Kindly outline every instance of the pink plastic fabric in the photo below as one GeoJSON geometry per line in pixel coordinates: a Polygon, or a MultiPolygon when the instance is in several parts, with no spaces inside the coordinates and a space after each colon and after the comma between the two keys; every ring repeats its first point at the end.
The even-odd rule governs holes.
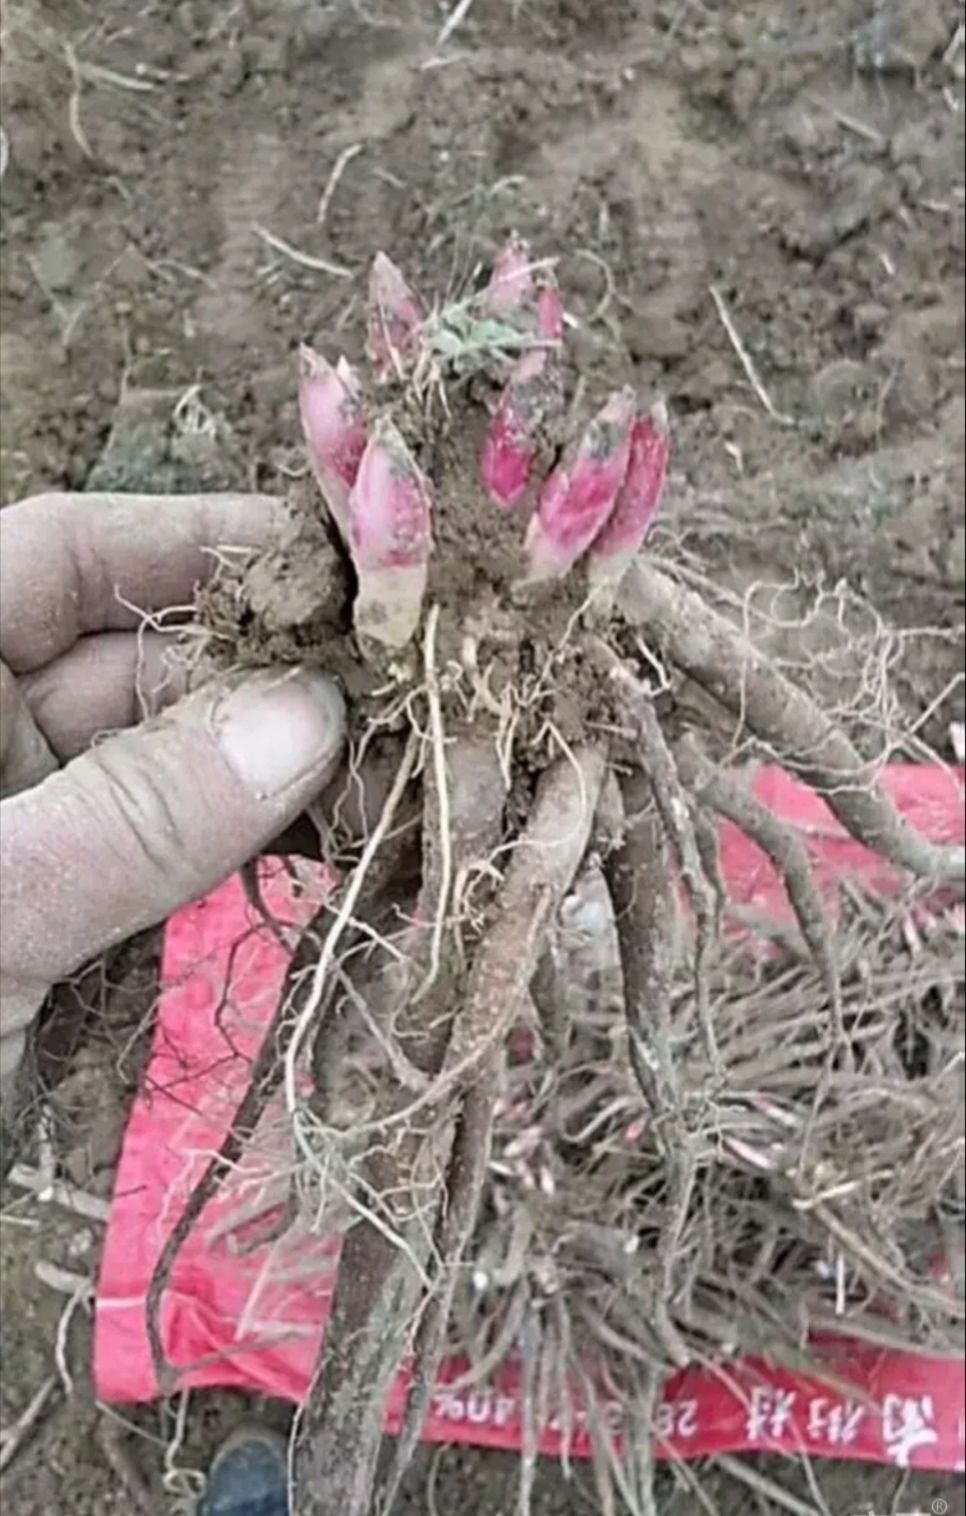
{"type": "MultiPolygon", "coordinates": [[[[98,1395],[113,1403],[148,1401],[158,1393],[145,1330],[145,1296],[160,1249],[208,1159],[228,1129],[285,971],[287,954],[251,912],[238,878],[171,919],[166,935],[162,994],[150,1066],[125,1135],[102,1266],[96,1311],[95,1368],[98,1395]]],[[[309,1386],[331,1297],[339,1245],[337,1217],[329,1234],[309,1231],[305,1219],[274,1238],[286,1194],[284,1175],[292,1144],[279,1110],[274,1111],[236,1173],[205,1213],[181,1252],[162,1314],[166,1357],[181,1370],[180,1387],[235,1387],[300,1401],[309,1386]]],[[[714,1374],[691,1368],[670,1381],[656,1420],[657,1456],[695,1457],[728,1451],[781,1450],[939,1469],[964,1468],[964,1385],[962,1364],[830,1340],[814,1346],[828,1362],[834,1385],[805,1379],[758,1358],[734,1362],[714,1374]]],[[[801,828],[829,908],[835,911],[838,881],[849,876],[867,890],[890,893],[898,884],[895,873],[847,837],[820,798],[776,768],[760,769],[754,791],[777,814],[801,828]]],[[[510,1363],[489,1383],[470,1390],[449,1390],[462,1365],[446,1365],[425,1429],[426,1439],[518,1450],[522,1444],[518,1368],[510,1363]]],[[[964,843],[963,772],[939,767],[891,765],[881,779],[908,820],[935,841],[964,843]]],[[[774,920],[792,919],[782,885],[766,857],[736,827],[721,826],[722,867],[731,898],[774,920]]],[[[278,918],[304,923],[326,892],[328,880],[317,866],[292,861],[264,865],[263,893],[278,918]]],[[[588,1455],[591,1437],[578,1400],[570,1424],[553,1419],[540,1438],[543,1452],[588,1455]]],[[[407,1391],[402,1375],[388,1407],[387,1429],[397,1430],[407,1391]]],[[[622,1408],[616,1401],[605,1409],[607,1422],[619,1433],[622,1408]]]]}

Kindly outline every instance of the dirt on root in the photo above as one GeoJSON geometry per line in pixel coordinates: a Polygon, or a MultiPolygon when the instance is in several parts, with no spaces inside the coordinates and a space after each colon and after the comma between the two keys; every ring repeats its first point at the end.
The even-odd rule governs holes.
{"type": "MultiPolygon", "coordinates": [[[[960,631],[964,604],[963,440],[963,58],[958,0],[839,0],[809,8],[791,0],[736,0],[728,5],[635,0],[595,7],[573,0],[477,0],[442,50],[434,43],[446,10],[428,0],[314,4],[306,0],[184,0],[167,8],[8,0],[2,18],[3,171],[0,500],[51,488],[179,489],[246,485],[283,494],[302,465],[295,392],[297,342],[360,359],[365,265],[380,245],[427,291],[462,289],[514,228],[561,259],[559,277],[578,325],[570,344],[588,402],[629,377],[642,395],[667,397],[676,447],[666,513],[654,543],[749,604],[775,583],[792,584],[774,624],[806,623],[812,648],[842,643],[838,619],[811,617],[816,584],[842,584],[900,632],[896,674],[904,720],[945,757],[948,721],[963,718],[960,631]],[[318,207],[334,164],[356,145],[321,221],[318,207]]],[[[100,1228],[8,1196],[3,1224],[4,1426],[48,1377],[62,1303],[33,1272],[40,1257],[93,1276],[100,1228]]],[[[114,1466],[93,1439],[84,1341],[76,1341],[75,1399],[57,1403],[3,1479],[11,1516],[131,1509],[114,1466]]],[[[961,1482],[844,1466],[816,1471],[830,1511],[963,1509],[961,1482]]],[[[460,1451],[425,1460],[412,1476],[411,1509],[423,1510],[429,1464],[439,1511],[508,1509],[510,1461],[460,1451]]],[[[58,1135],[73,1182],[105,1191],[115,1151],[99,1075],[68,1083],[71,1128],[58,1135]]],[[[243,1408],[234,1397],[208,1397],[191,1406],[182,1467],[196,1469],[243,1408]]],[[[174,1422],[151,1411],[125,1437],[157,1490],[174,1422]]],[[[594,1510],[594,1496],[546,1469],[535,1512],[594,1510]]],[[[700,1477],[722,1512],[753,1509],[748,1491],[713,1467],[700,1477]]],[[[816,1501],[804,1474],[775,1463],[767,1471],[803,1501],[816,1501]]],[[[304,634],[316,645],[347,630],[325,615],[304,634]]],[[[664,1516],[694,1507],[668,1484],[661,1495],[664,1516]]],[[[323,588],[290,576],[288,605],[323,588]]]]}

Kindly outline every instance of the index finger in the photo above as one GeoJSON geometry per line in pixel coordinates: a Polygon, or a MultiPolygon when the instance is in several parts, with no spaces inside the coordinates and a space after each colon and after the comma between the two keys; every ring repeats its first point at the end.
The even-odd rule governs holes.
{"type": "Polygon", "coordinates": [[[210,577],[216,562],[211,550],[222,547],[253,548],[264,544],[282,517],[282,502],[272,497],[237,493],[175,496],[95,493],[85,494],[51,493],[30,498],[0,510],[0,652],[10,668],[18,674],[41,668],[87,633],[130,629],[139,625],[143,613],[191,603],[197,585],[210,577]]]}

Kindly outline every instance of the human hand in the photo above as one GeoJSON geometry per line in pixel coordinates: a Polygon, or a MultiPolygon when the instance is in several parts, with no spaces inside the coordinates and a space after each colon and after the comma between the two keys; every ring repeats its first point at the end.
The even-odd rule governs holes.
{"type": "Polygon", "coordinates": [[[213,681],[189,695],[167,656],[172,639],[146,625],[144,614],[190,606],[196,586],[212,574],[215,546],[259,547],[270,534],[279,504],[265,497],[235,494],[184,497],[50,494],[30,499],[0,511],[0,1092],[7,1092],[22,1055],[27,1030],[49,989],[98,953],[207,892],[269,843],[313,800],[338,766],[345,713],[338,688],[318,673],[283,669],[213,681]]]}

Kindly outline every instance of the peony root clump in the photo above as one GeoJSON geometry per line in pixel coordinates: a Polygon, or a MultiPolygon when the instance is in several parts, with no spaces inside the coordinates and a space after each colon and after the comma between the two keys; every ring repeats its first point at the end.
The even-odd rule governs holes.
{"type": "MultiPolygon", "coordinates": [[[[826,1182],[823,1142],[845,1142],[838,1104],[864,1059],[843,947],[825,914],[802,843],[720,768],[700,732],[683,732],[673,697],[682,677],[701,688],[723,715],[823,795],[840,823],[916,888],[961,890],[963,850],[935,845],[903,823],[846,730],[648,546],[668,476],[671,421],[662,400],[618,387],[578,424],[566,349],[568,319],[552,265],[513,237],[480,288],[449,305],[429,305],[384,253],[372,261],[365,366],[301,348],[298,401],[311,470],[324,503],[304,491],[279,542],[254,562],[230,565],[198,610],[223,661],[315,661],[344,683],[352,715],[351,750],[345,776],[318,811],[322,846],[341,883],[297,948],[286,988],[233,1128],[170,1237],[155,1278],[148,1312],[158,1377],[172,1384],[157,1325],[172,1267],[186,1233],[279,1094],[293,1138],[292,1204],[348,1217],[337,1288],[315,1386],[298,1422],[293,1468],[296,1516],[364,1516],[390,1508],[453,1333],[484,1368],[538,1337],[547,1350],[533,1407],[578,1385],[586,1401],[604,1366],[651,1405],[665,1370],[728,1347],[713,1331],[727,1292],[713,1238],[717,1205],[742,1258],[767,1231],[763,1173],[773,1179],[802,1258],[833,1232],[870,1299],[904,1268],[857,1234],[854,1191],[826,1182]],[[722,814],[749,833],[780,870],[799,923],[816,1031],[808,1054],[787,1043],[800,1080],[779,1111],[731,1088],[752,1057],[732,1007],[742,973],[724,953],[713,821],[722,814]],[[603,1024],[570,1020],[558,949],[561,913],[591,877],[608,918],[617,994],[603,1024]],[[387,1389],[405,1362],[413,1369],[408,1416],[382,1484],[377,1479],[387,1389]],[[748,1109],[725,1160],[711,1133],[728,1130],[737,1099],[748,1109]]],[[[934,1321],[958,1311],[933,1283],[914,1280],[913,1299],[934,1321]]],[[[623,1493],[638,1489],[601,1432],[601,1467],[623,1493]]],[[[799,1339],[799,1310],[770,1302],[770,1322],[787,1307],[789,1335],[799,1339]]],[[[847,1140],[864,1140],[853,1103],[847,1140]]]]}

